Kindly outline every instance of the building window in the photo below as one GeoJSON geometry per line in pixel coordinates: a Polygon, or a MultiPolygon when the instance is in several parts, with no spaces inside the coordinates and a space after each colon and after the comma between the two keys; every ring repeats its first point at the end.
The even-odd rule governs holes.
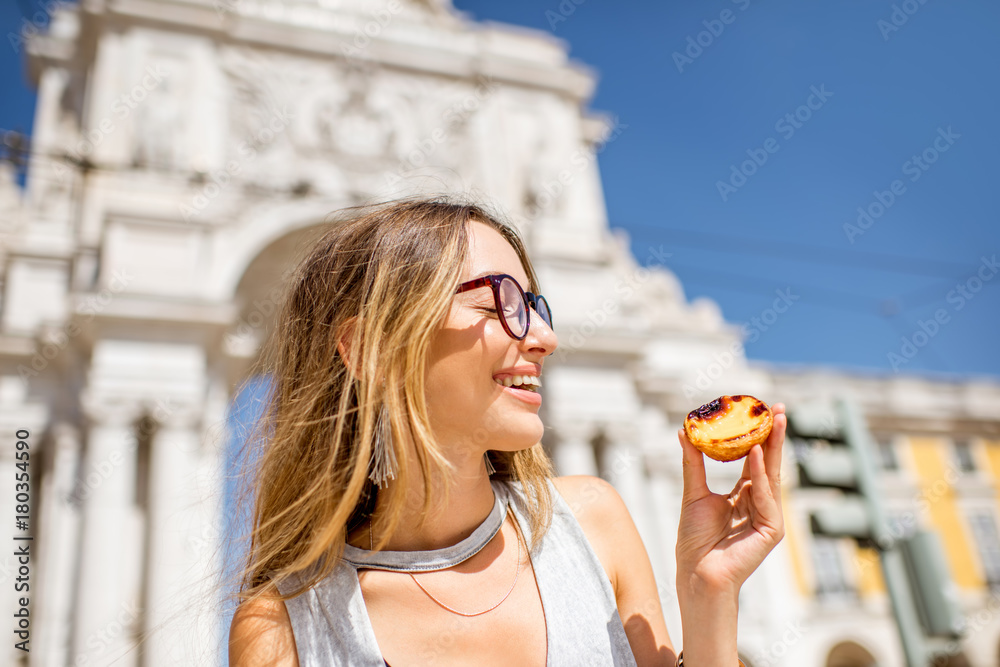
{"type": "Polygon", "coordinates": [[[992,511],[984,509],[974,511],[969,514],[969,520],[981,561],[983,565],[983,572],[988,584],[991,588],[1000,587],[1000,534],[997,527],[996,519],[992,511]]]}
{"type": "Polygon", "coordinates": [[[880,467],[886,471],[899,471],[899,462],[897,457],[895,448],[891,439],[888,438],[884,439],[878,439],[877,446],[880,467]]]}
{"type": "Polygon", "coordinates": [[[971,444],[968,440],[961,440],[954,443],[955,458],[959,469],[962,473],[968,473],[975,472],[977,469],[971,444]]]}
{"type": "Polygon", "coordinates": [[[817,596],[824,599],[836,599],[854,596],[854,588],[847,579],[845,570],[839,546],[840,540],[819,535],[813,535],[813,559],[815,568],[816,588],[817,596]]]}

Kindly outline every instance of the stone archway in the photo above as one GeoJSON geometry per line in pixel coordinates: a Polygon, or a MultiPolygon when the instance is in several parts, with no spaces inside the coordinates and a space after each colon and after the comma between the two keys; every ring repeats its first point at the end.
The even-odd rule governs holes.
{"type": "Polygon", "coordinates": [[[273,328],[274,320],[288,276],[301,259],[327,228],[327,223],[318,223],[297,227],[268,243],[247,263],[237,284],[232,298],[236,308],[236,318],[226,332],[221,342],[223,354],[227,360],[227,378],[231,393],[235,391],[252,367],[258,356],[262,345],[273,328]]]}
{"type": "Polygon", "coordinates": [[[827,657],[825,667],[875,667],[877,663],[873,655],[866,649],[859,644],[853,641],[845,641],[838,644],[831,649],[827,657]]]}
{"type": "MultiPolygon", "coordinates": [[[[226,420],[225,457],[226,480],[223,503],[223,547],[229,564],[223,573],[226,595],[234,593],[239,574],[238,566],[245,562],[245,549],[250,523],[248,499],[239,495],[246,492],[240,475],[248,473],[254,453],[246,446],[254,424],[263,410],[267,391],[267,378],[259,374],[256,365],[263,344],[272,332],[289,275],[327,227],[324,222],[305,225],[290,225],[286,233],[270,240],[255,256],[248,260],[236,285],[233,300],[237,315],[220,342],[220,355],[224,361],[229,400],[226,420]]],[[[235,604],[220,615],[220,632],[226,637],[235,609],[235,604]]],[[[221,641],[218,656],[220,664],[228,664],[228,642],[221,641]]]]}
{"type": "Polygon", "coordinates": [[[971,663],[965,654],[961,652],[953,655],[940,655],[934,658],[932,662],[930,663],[932,667],[971,667],[971,663]]]}

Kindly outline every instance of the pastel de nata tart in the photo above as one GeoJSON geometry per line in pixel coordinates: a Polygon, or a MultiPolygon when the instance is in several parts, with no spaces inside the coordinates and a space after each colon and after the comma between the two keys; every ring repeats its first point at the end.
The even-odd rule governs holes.
{"type": "Polygon", "coordinates": [[[763,443],[771,432],[773,417],[769,406],[753,396],[745,395],[733,395],[720,397],[690,412],[684,420],[684,431],[689,441],[704,454],[718,461],[733,461],[744,457],[754,445],[763,443]]]}

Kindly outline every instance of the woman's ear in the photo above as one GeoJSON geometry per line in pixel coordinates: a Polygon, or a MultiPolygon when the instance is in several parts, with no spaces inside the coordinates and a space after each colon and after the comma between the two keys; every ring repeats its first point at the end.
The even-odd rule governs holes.
{"type": "MultiPolygon", "coordinates": [[[[355,380],[359,380],[361,376],[360,366],[361,362],[361,355],[360,340],[358,343],[359,347],[356,351],[353,346],[356,328],[364,322],[360,316],[352,316],[339,326],[337,340],[337,350],[346,367],[355,380]]],[[[384,378],[380,377],[378,381],[379,386],[384,385],[384,378]]]]}
{"type": "Polygon", "coordinates": [[[340,356],[348,370],[356,381],[360,375],[359,369],[360,355],[354,357],[353,340],[356,326],[360,320],[357,316],[352,316],[342,323],[338,329],[337,342],[337,350],[340,356]]]}

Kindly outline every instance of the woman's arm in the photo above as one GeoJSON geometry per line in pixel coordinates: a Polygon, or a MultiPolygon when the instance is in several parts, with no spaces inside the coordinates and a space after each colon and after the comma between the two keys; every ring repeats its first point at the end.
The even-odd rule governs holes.
{"type": "Polygon", "coordinates": [[[573,512],[606,570],[615,593],[617,608],[638,667],[674,667],[676,657],[665,623],[658,590],[649,558],[637,529],[623,500],[611,484],[597,477],[580,475],[553,479],[554,484],[573,512]]]}
{"type": "MultiPolygon", "coordinates": [[[[763,446],[754,447],[745,460],[743,474],[729,495],[712,494],[707,485],[703,455],[686,440],[682,430],[679,435],[683,453],[684,490],[677,545],[677,595],[682,618],[686,665],[693,667],[737,667],[737,642],[738,594],[742,585],[784,535],[780,490],[780,468],[786,421],[783,404],[772,405],[774,420],[771,435],[763,446]]],[[[554,485],[568,503],[609,575],[615,593],[620,616],[638,665],[674,665],[675,653],[666,626],[650,561],[639,534],[623,500],[611,484],[594,476],[579,475],[553,479],[554,485]]]]}
{"type": "Polygon", "coordinates": [[[742,475],[729,495],[713,494],[707,486],[703,454],[693,447],[680,429],[679,438],[683,451],[683,475],[684,487],[677,545],[677,592],[682,619],[685,663],[694,667],[734,667],[738,664],[736,651],[738,595],[742,585],[784,535],[780,488],[780,473],[782,450],[787,421],[782,403],[772,406],[774,419],[771,433],[766,442],[751,449],[745,460],[742,475]]]}
{"type": "Polygon", "coordinates": [[[235,612],[230,629],[229,650],[229,667],[299,667],[295,642],[290,620],[285,603],[278,598],[262,597],[255,600],[242,603],[235,612]]]}

